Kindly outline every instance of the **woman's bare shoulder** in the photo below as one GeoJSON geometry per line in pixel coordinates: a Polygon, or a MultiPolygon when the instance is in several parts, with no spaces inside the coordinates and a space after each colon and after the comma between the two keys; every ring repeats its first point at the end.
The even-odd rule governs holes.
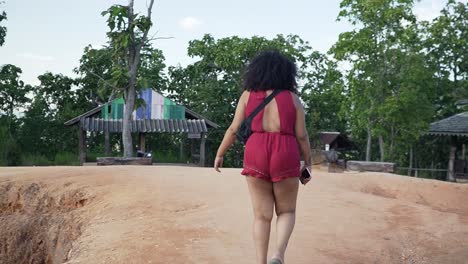
{"type": "Polygon", "coordinates": [[[250,92],[245,90],[245,92],[244,90],[239,100],[241,102],[245,104],[247,104],[250,94],[250,92]]]}
{"type": "Polygon", "coordinates": [[[302,103],[298,95],[295,93],[291,91],[290,92],[290,93],[292,97],[294,104],[296,108],[302,108],[302,103]]]}

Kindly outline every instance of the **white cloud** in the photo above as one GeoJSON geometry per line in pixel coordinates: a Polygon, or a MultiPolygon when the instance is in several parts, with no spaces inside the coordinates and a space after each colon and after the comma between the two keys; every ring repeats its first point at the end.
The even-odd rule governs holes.
{"type": "Polygon", "coordinates": [[[441,11],[445,5],[445,1],[439,0],[429,0],[431,1],[425,0],[427,1],[422,1],[416,4],[414,11],[416,16],[419,20],[425,20],[430,21],[439,16],[441,11]]]}
{"type": "Polygon", "coordinates": [[[179,24],[183,29],[188,30],[193,30],[195,29],[203,23],[200,19],[193,17],[186,17],[182,19],[181,19],[179,23],[179,24]]]}
{"type": "Polygon", "coordinates": [[[33,60],[46,62],[49,61],[53,61],[55,58],[51,56],[47,56],[35,54],[29,53],[19,53],[21,54],[17,54],[17,56],[27,59],[33,60]]]}

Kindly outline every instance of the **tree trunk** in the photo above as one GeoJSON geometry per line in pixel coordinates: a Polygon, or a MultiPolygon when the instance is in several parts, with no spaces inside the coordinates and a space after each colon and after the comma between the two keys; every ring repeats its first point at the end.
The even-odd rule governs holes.
{"type": "Polygon", "coordinates": [[[417,179],[418,177],[418,172],[419,174],[418,170],[419,166],[418,167],[418,162],[417,158],[415,154],[413,154],[414,156],[414,160],[415,166],[414,164],[415,168],[415,173],[414,175],[417,179]]]}
{"type": "Polygon", "coordinates": [[[125,103],[123,117],[123,123],[122,138],[124,151],[123,152],[123,156],[126,157],[132,157],[133,155],[133,144],[131,131],[132,113],[134,108],[135,102],[135,88],[134,86],[129,88],[128,93],[126,93],[125,103]]]}
{"type": "Polygon", "coordinates": [[[410,176],[412,175],[413,161],[413,147],[411,144],[410,149],[409,161],[408,174],[407,172],[408,176],[410,176]]]}
{"type": "Polygon", "coordinates": [[[105,155],[106,157],[110,156],[111,149],[110,146],[110,134],[108,130],[106,129],[104,133],[105,141],[105,155]]]}
{"type": "Polygon", "coordinates": [[[144,133],[139,133],[139,150],[143,152],[146,152],[146,134],[144,133]]]}
{"type": "Polygon", "coordinates": [[[394,124],[392,124],[391,128],[391,132],[390,145],[388,155],[391,158],[389,159],[393,159],[393,153],[394,141],[395,133],[394,128],[394,124]]]}
{"type": "Polygon", "coordinates": [[[380,155],[380,161],[383,162],[384,162],[385,158],[384,141],[382,136],[380,134],[379,139],[380,155]]]}
{"type": "Polygon", "coordinates": [[[13,100],[9,108],[9,113],[7,115],[7,123],[9,139],[13,139],[12,128],[13,112],[13,100]]]}
{"type": "Polygon", "coordinates": [[[447,181],[454,182],[455,180],[454,164],[456,151],[456,146],[451,146],[450,149],[449,159],[447,175],[447,181]]]}
{"type": "Polygon", "coordinates": [[[372,137],[370,124],[368,124],[367,133],[368,137],[367,138],[366,157],[366,161],[370,161],[371,159],[371,149],[372,137]]]}
{"type": "Polygon", "coordinates": [[[448,166],[447,177],[447,181],[454,182],[455,182],[455,177],[454,166],[456,151],[457,148],[456,147],[455,137],[452,137],[451,140],[450,150],[448,166]]]}
{"type": "Polygon", "coordinates": [[[433,172],[434,168],[434,161],[432,157],[431,160],[432,158],[431,163],[431,178],[434,179],[434,170],[433,172]]]}

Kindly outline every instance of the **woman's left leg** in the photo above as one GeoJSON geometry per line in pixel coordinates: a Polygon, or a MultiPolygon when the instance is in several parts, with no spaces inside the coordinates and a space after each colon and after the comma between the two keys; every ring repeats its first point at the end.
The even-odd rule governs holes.
{"type": "Polygon", "coordinates": [[[254,213],[253,234],[256,250],[257,260],[257,264],[266,264],[267,258],[268,245],[270,236],[271,222],[273,215],[274,198],[273,197],[273,184],[265,180],[249,176],[246,177],[248,185],[254,213]]]}
{"type": "Polygon", "coordinates": [[[276,231],[277,229],[276,250],[274,257],[281,259],[284,263],[284,257],[287,245],[291,235],[294,228],[296,215],[296,204],[297,198],[299,181],[297,176],[291,178],[287,178],[278,182],[273,183],[273,188],[275,203],[275,209],[277,216],[277,220],[276,231]]]}

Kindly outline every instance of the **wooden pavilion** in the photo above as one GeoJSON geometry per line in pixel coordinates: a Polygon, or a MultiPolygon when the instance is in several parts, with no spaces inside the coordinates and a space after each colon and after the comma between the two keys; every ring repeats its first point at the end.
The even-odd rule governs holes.
{"type": "MultiPolygon", "coordinates": [[[[150,89],[146,89],[141,92],[139,97],[145,101],[145,106],[140,107],[133,113],[133,117],[131,129],[132,133],[138,133],[139,137],[139,150],[145,152],[145,142],[146,134],[151,133],[186,133],[191,140],[200,139],[200,148],[199,155],[194,155],[193,148],[191,155],[199,157],[199,166],[205,166],[205,146],[208,129],[219,128],[219,125],[209,120],[203,116],[187,108],[175,104],[175,103],[150,89]]],[[[106,140],[106,152],[108,152],[109,133],[122,133],[123,124],[122,119],[124,106],[123,108],[123,99],[116,99],[112,103],[101,105],[82,114],[64,123],[67,126],[78,126],[79,159],[81,166],[86,160],[87,133],[104,133],[106,140]]]]}
{"type": "Polygon", "coordinates": [[[450,137],[450,151],[448,164],[447,177],[447,181],[456,181],[456,179],[468,179],[468,160],[465,155],[466,149],[466,144],[463,144],[468,136],[468,112],[463,112],[447,118],[431,123],[430,128],[427,134],[441,136],[450,137]]]}

